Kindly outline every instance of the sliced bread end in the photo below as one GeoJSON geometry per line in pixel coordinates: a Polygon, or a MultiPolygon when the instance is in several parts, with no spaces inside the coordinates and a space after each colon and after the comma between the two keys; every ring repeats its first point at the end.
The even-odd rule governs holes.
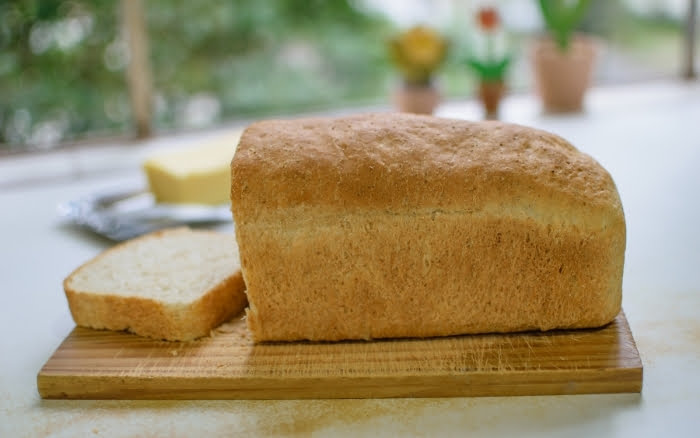
{"type": "Polygon", "coordinates": [[[78,325],[96,329],[127,330],[139,335],[158,339],[185,341],[208,335],[212,329],[241,311],[247,303],[236,243],[232,235],[178,228],[149,234],[113,247],[76,269],[64,282],[64,288],[72,316],[78,325]],[[165,275],[169,275],[169,279],[158,280],[165,275]]]}

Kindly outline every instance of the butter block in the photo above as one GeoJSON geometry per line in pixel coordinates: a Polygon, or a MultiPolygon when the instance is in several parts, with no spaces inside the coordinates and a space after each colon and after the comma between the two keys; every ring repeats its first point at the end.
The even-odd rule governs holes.
{"type": "Polygon", "coordinates": [[[242,132],[238,132],[204,144],[156,154],[148,158],[143,164],[149,187],[157,202],[165,203],[225,204],[229,202],[230,180],[230,164],[242,132]]]}

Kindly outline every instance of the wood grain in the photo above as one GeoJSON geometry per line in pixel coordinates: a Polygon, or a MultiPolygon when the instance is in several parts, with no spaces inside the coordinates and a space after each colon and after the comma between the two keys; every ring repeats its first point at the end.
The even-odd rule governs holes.
{"type": "Polygon", "coordinates": [[[640,392],[642,384],[642,364],[625,316],[621,311],[615,321],[601,329],[534,333],[475,335],[425,339],[410,339],[367,342],[253,344],[240,316],[213,332],[212,337],[186,343],[160,342],[126,333],[75,328],[40,371],[37,380],[39,392],[43,398],[92,399],[278,399],[482,396],[640,392]]]}

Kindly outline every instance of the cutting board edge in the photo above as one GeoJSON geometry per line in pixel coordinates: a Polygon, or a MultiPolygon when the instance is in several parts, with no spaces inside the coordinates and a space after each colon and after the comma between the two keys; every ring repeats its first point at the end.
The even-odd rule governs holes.
{"type": "Polygon", "coordinates": [[[105,373],[104,368],[97,374],[76,373],[74,369],[64,369],[54,359],[72,334],[63,341],[37,374],[37,390],[43,399],[148,399],[152,400],[239,399],[391,398],[412,397],[520,396],[531,395],[613,393],[638,393],[642,391],[643,375],[643,364],[625,314],[622,310],[615,320],[619,339],[625,347],[626,355],[618,355],[616,365],[596,368],[542,369],[522,369],[475,371],[451,371],[433,370],[429,372],[372,375],[298,376],[294,377],[270,375],[221,375],[203,374],[192,376],[183,375],[151,376],[129,375],[129,368],[105,373]]]}
{"type": "Polygon", "coordinates": [[[454,375],[430,376],[399,376],[345,377],[332,379],[313,377],[296,378],[276,377],[224,378],[184,377],[161,378],[157,379],[128,376],[71,376],[80,380],[82,384],[63,385],[69,376],[41,372],[37,377],[37,385],[41,397],[47,399],[132,399],[155,400],[180,399],[184,400],[211,399],[310,399],[361,398],[407,398],[506,396],[560,395],[574,394],[635,393],[642,392],[643,370],[641,366],[606,370],[565,370],[549,372],[546,377],[538,376],[538,371],[513,371],[495,375],[488,372],[477,372],[454,375]],[[75,391],[76,386],[86,391],[75,391]]]}

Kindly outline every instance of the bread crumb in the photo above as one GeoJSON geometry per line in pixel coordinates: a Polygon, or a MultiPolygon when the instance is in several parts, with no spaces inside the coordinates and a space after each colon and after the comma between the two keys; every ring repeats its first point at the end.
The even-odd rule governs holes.
{"type": "Polygon", "coordinates": [[[214,330],[218,333],[233,333],[236,329],[234,325],[230,323],[223,323],[218,327],[214,330]]]}

